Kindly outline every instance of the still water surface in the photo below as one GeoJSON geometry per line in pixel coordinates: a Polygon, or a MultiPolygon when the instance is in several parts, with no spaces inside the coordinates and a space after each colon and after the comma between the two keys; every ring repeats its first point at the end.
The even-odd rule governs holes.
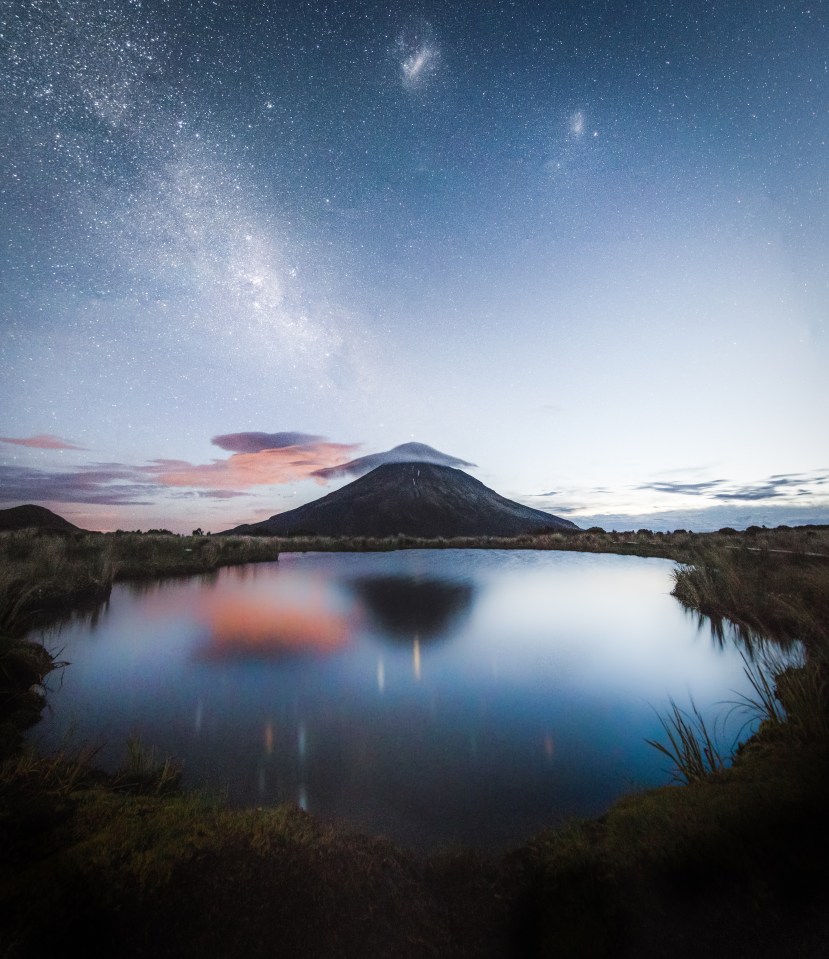
{"type": "Polygon", "coordinates": [[[114,588],[108,606],[95,618],[45,633],[46,643],[71,663],[49,696],[50,707],[33,735],[48,748],[66,740],[102,743],[101,764],[115,769],[131,735],[182,761],[186,784],[225,794],[235,804],[260,805],[291,801],[316,814],[425,850],[459,844],[494,850],[525,840],[543,825],[601,812],[623,792],[670,781],[665,759],[644,741],[662,735],[653,707],[664,708],[669,696],[686,705],[691,695],[707,717],[726,712],[721,704],[747,688],[737,648],[718,645],[670,595],[672,563],[661,560],[569,552],[413,550],[388,553],[283,555],[278,562],[223,570],[212,576],[114,588]]]}

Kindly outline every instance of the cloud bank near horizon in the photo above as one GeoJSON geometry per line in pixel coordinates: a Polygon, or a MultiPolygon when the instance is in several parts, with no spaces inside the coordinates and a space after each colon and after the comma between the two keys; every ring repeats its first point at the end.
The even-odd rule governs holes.
{"type": "Polygon", "coordinates": [[[754,483],[736,484],[726,479],[717,479],[693,483],[662,481],[637,486],[637,490],[673,494],[704,494],[720,501],[748,502],[808,496],[813,496],[823,491],[817,488],[829,486],[829,471],[813,471],[807,473],[775,474],[765,480],[754,483]]]}
{"type": "Polygon", "coordinates": [[[14,465],[0,465],[0,501],[14,504],[34,502],[73,503],[93,505],[119,506],[123,505],[140,506],[152,505],[159,489],[155,484],[144,481],[134,467],[128,467],[117,464],[98,464],[97,466],[67,471],[53,471],[14,465]]]}

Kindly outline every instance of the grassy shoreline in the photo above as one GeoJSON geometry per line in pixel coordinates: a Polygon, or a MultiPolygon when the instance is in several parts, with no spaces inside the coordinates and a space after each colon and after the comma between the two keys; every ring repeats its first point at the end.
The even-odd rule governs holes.
{"type": "Polygon", "coordinates": [[[610,553],[669,559],[684,564],[723,550],[829,561],[829,526],[769,529],[753,527],[743,532],[725,529],[708,534],[679,530],[667,533],[649,531],[607,532],[598,529],[505,537],[464,537],[427,539],[405,536],[384,538],[346,537],[177,536],[148,533],[53,533],[32,530],[0,532],[0,634],[17,634],[74,609],[89,607],[106,599],[114,582],[135,579],[152,579],[212,572],[224,566],[273,561],[283,552],[390,551],[404,549],[521,549],[610,553]]]}
{"type": "Polygon", "coordinates": [[[157,579],[214,572],[221,567],[278,560],[280,546],[271,540],[248,537],[179,536],[130,533],[124,534],[51,534],[40,531],[0,532],[0,634],[19,635],[79,609],[94,607],[108,598],[114,582],[141,579],[157,579]]]}
{"type": "MultiPolygon", "coordinates": [[[[600,818],[545,831],[504,857],[490,858],[464,853],[420,858],[383,840],[350,834],[288,806],[238,812],[176,788],[175,771],[136,746],[113,777],[96,772],[92,756],[37,757],[7,739],[0,788],[0,952],[4,958],[68,953],[73,946],[127,956],[416,956],[477,957],[820,956],[829,952],[829,920],[823,907],[829,888],[825,811],[829,793],[829,684],[826,679],[829,644],[829,562],[810,553],[829,553],[827,529],[709,534],[577,534],[558,547],[551,536],[537,547],[663,555],[678,562],[675,595],[684,605],[710,617],[715,631],[731,620],[754,652],[776,643],[803,642],[805,654],[800,666],[768,674],[779,721],[770,714],[728,767],[687,784],[627,795],[600,818]]],[[[141,575],[183,574],[246,559],[248,546],[214,552],[215,537],[171,538],[160,546],[145,536],[129,544],[133,561],[117,568],[115,551],[95,560],[94,544],[65,542],[55,555],[80,557],[73,584],[141,575]]],[[[18,689],[36,695],[50,664],[39,658],[16,673],[18,689]]],[[[32,645],[6,634],[0,652],[6,692],[12,687],[10,664],[32,645]]],[[[301,542],[266,540],[251,551],[297,550],[301,542]]],[[[17,603],[4,620],[20,625],[35,606],[17,603]]],[[[366,544],[349,541],[349,548],[419,548],[423,543],[366,544]]],[[[37,698],[20,722],[37,717],[37,698]]],[[[65,605],[80,592],[64,592],[65,605]]]]}

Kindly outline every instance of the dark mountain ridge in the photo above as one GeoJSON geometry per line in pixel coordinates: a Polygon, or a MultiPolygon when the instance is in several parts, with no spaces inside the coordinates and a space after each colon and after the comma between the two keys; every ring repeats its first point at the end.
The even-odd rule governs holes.
{"type": "Polygon", "coordinates": [[[463,536],[508,536],[556,530],[577,530],[577,526],[568,520],[522,505],[499,495],[478,480],[455,468],[423,462],[383,464],[366,475],[315,501],[277,515],[258,523],[242,525],[225,532],[240,535],[394,536],[399,534],[427,538],[463,536]]]}
{"type": "Polygon", "coordinates": [[[0,531],[22,530],[30,528],[81,532],[81,529],[47,508],[31,504],[19,506],[0,510],[0,531]]]}

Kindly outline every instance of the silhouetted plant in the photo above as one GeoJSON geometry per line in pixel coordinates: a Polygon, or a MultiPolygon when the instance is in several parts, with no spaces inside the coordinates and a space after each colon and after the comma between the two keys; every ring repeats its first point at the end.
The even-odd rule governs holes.
{"type": "Polygon", "coordinates": [[[656,713],[668,739],[667,744],[648,738],[647,743],[671,760],[674,780],[688,784],[702,780],[725,769],[727,764],[716,742],[716,729],[709,731],[703,718],[692,699],[690,712],[680,709],[674,700],[670,699],[670,710],[665,714],[656,713]]]}

